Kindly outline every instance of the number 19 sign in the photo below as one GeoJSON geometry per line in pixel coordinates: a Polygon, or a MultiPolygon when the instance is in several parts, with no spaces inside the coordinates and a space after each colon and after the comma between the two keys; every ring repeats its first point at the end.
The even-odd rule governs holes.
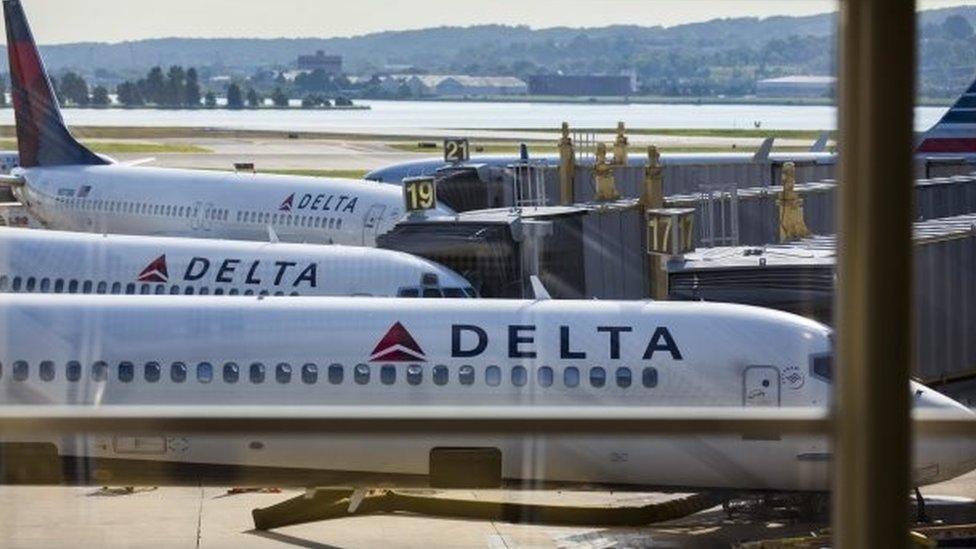
{"type": "Polygon", "coordinates": [[[435,183],[433,178],[429,177],[416,177],[404,179],[403,182],[405,209],[409,212],[416,212],[435,209],[437,200],[435,183]]]}

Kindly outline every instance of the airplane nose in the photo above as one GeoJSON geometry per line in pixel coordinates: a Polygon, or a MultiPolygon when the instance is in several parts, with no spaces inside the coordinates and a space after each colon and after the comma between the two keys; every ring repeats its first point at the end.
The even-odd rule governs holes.
{"type": "MultiPolygon", "coordinates": [[[[969,436],[924,436],[917,441],[916,464],[916,479],[920,485],[951,479],[976,469],[976,438],[969,436]],[[923,478],[932,475],[929,479],[923,478]]],[[[976,414],[969,408],[949,397],[926,387],[913,383],[914,407],[920,410],[937,410],[952,417],[974,418],[976,414]]]]}

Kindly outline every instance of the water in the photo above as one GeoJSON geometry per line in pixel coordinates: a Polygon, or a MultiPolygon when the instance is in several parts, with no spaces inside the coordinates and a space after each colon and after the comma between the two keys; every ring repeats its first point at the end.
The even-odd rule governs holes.
{"type": "MultiPolygon", "coordinates": [[[[625,104],[581,104],[393,101],[359,101],[363,105],[371,106],[371,110],[336,111],[270,110],[253,111],[201,110],[182,111],[139,109],[128,110],[66,109],[63,114],[69,125],[109,126],[169,126],[288,131],[311,131],[390,134],[406,134],[416,130],[461,129],[503,129],[556,128],[565,120],[575,127],[610,128],[620,120],[635,128],[699,128],[737,129],[754,128],[757,121],[763,129],[785,129],[808,130],[833,129],[837,123],[835,107],[825,106],[625,104]]],[[[947,110],[942,107],[921,107],[916,110],[916,128],[922,131],[932,125],[947,110]]],[[[12,110],[0,110],[0,123],[13,124],[12,110]]]]}

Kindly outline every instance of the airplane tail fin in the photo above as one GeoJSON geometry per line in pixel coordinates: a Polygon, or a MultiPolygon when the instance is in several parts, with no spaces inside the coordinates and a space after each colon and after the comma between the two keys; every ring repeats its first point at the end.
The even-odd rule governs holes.
{"type": "Polygon", "coordinates": [[[4,0],[3,5],[6,27],[12,98],[14,106],[20,166],[25,167],[68,165],[102,165],[108,163],[74,139],[64,124],[57,98],[45,69],[22,7],[19,0],[4,0]]]}
{"type": "Polygon", "coordinates": [[[931,129],[924,133],[919,144],[916,149],[916,153],[943,154],[976,154],[976,81],[974,81],[949,110],[931,129]]]}

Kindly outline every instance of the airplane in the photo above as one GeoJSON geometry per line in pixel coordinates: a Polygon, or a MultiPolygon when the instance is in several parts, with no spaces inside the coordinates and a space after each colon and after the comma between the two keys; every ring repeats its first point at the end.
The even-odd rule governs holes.
{"type": "Polygon", "coordinates": [[[449,269],[425,259],[396,251],[339,245],[327,246],[168,237],[109,235],[44,230],[0,228],[0,293],[132,294],[385,296],[420,297],[476,297],[477,293],[466,280],[449,269]]]}
{"type": "MultiPolygon", "coordinates": [[[[405,300],[401,298],[223,297],[0,294],[0,404],[89,406],[164,405],[361,406],[407,411],[416,406],[442,406],[601,407],[824,409],[831,403],[833,366],[831,330],[816,322],[783,312],[731,304],[662,302],[555,300],[405,300]]],[[[304,436],[269,432],[247,436],[151,432],[135,436],[0,435],[0,453],[12,460],[0,472],[5,481],[48,477],[46,483],[223,485],[367,488],[428,486],[463,469],[460,481],[492,479],[487,487],[549,486],[684,487],[820,492],[829,488],[831,447],[826,437],[793,435],[757,437],[694,435],[648,437],[606,434],[494,435],[377,433],[304,436]]],[[[932,435],[915,439],[913,478],[915,487],[946,480],[976,468],[976,440],[932,435]]],[[[933,390],[912,382],[913,408],[937,409],[953,417],[972,418],[971,410],[933,390]]]]}
{"type": "MultiPolygon", "coordinates": [[[[976,79],[935,125],[917,137],[915,153],[918,159],[954,158],[976,163],[976,79]]],[[[772,152],[773,138],[767,138],[755,152],[731,153],[727,152],[675,153],[661,153],[660,158],[661,165],[723,165],[768,162],[777,163],[792,162],[830,165],[837,162],[837,154],[827,150],[828,134],[822,134],[808,151],[788,152],[772,152]]],[[[434,176],[439,169],[449,166],[491,167],[504,168],[527,157],[517,155],[485,155],[457,164],[450,164],[439,158],[418,159],[376,169],[366,174],[365,179],[378,182],[398,184],[406,177],[434,176]]],[[[558,167],[559,155],[541,155],[533,155],[532,160],[558,167]]],[[[627,163],[632,166],[644,166],[647,158],[642,155],[630,155],[627,163]]]]}
{"type": "Polygon", "coordinates": [[[19,0],[4,0],[11,85],[18,141],[19,166],[1,180],[12,187],[13,193],[46,228],[75,231],[165,236],[182,236],[267,241],[271,232],[280,241],[374,246],[376,235],[391,229],[404,212],[402,188],[359,180],[139,167],[116,163],[87,149],[73,138],[64,123],[58,103],[19,0]]]}

